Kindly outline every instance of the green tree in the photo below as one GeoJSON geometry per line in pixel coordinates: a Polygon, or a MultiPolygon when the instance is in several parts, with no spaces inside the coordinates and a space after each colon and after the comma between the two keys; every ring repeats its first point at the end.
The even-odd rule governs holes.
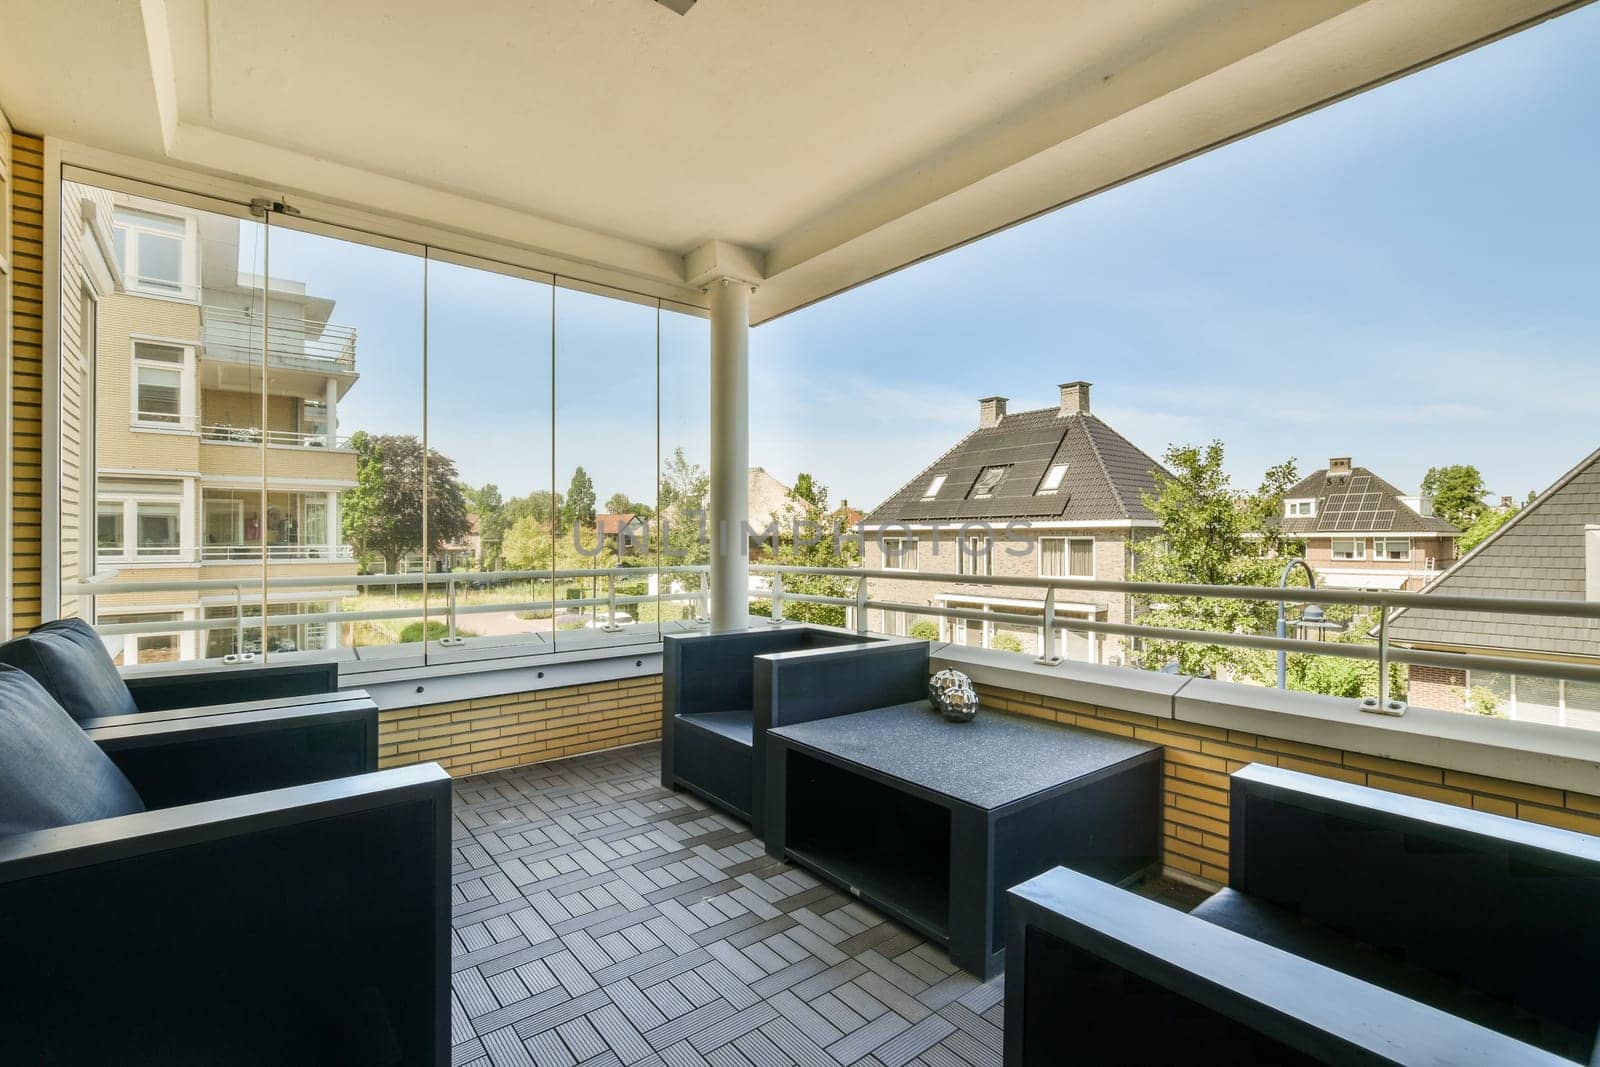
{"type": "Polygon", "coordinates": [[[605,503],[605,512],[609,514],[633,514],[644,520],[648,520],[654,517],[654,510],[650,505],[633,500],[626,494],[620,491],[612,494],[605,503]]]}
{"type": "Polygon", "coordinates": [[[1511,506],[1484,509],[1463,531],[1457,539],[1456,546],[1458,555],[1463,555],[1471,551],[1494,533],[1522,509],[1513,503],[1511,506]]]}
{"type": "Polygon", "coordinates": [[[582,466],[577,466],[570,482],[562,515],[564,523],[569,529],[574,526],[585,527],[593,526],[596,516],[596,496],[593,481],[582,466]]]}
{"type": "MultiPolygon", "coordinates": [[[[1277,585],[1286,555],[1298,554],[1299,544],[1283,537],[1278,526],[1284,494],[1297,480],[1293,459],[1270,468],[1255,492],[1241,496],[1232,487],[1224,471],[1224,448],[1219,440],[1204,446],[1172,446],[1163,457],[1171,476],[1157,472],[1155,493],[1145,495],[1145,502],[1162,524],[1159,536],[1141,543],[1136,559],[1135,581],[1224,585],[1277,585]]],[[[1138,597],[1135,602],[1142,624],[1165,628],[1246,633],[1272,633],[1276,619],[1276,603],[1208,597],[1138,597]]],[[[1147,669],[1160,669],[1175,660],[1182,674],[1219,674],[1267,682],[1275,669],[1271,652],[1177,641],[1147,640],[1131,659],[1147,669]]],[[[1296,570],[1290,582],[1304,585],[1302,573],[1296,570]]]]}
{"type": "Polygon", "coordinates": [[[701,533],[709,490],[709,475],[703,467],[688,460],[683,447],[678,447],[664,462],[658,491],[661,520],[653,534],[657,539],[669,565],[699,565],[709,561],[709,545],[701,533]]]}
{"type": "Polygon", "coordinates": [[[1486,508],[1482,499],[1488,493],[1482,474],[1475,466],[1458,464],[1440,467],[1430,467],[1422,480],[1421,489],[1423,494],[1432,497],[1435,513],[1458,527],[1466,530],[1486,508]]]}
{"type": "Polygon", "coordinates": [[[496,484],[487,482],[482,488],[463,487],[470,514],[477,519],[482,546],[483,565],[490,570],[501,555],[501,546],[507,526],[505,513],[506,505],[496,484]]]}
{"type": "Polygon", "coordinates": [[[426,464],[428,552],[464,537],[470,532],[467,503],[454,462],[434,449],[424,450],[419,438],[409,435],[371,435],[360,431],[352,436],[351,445],[357,454],[357,485],[341,500],[342,528],[345,539],[362,555],[382,555],[389,574],[398,571],[401,557],[423,546],[424,468],[426,464]]]}
{"type": "Polygon", "coordinates": [[[507,530],[523,518],[531,518],[536,522],[549,526],[562,511],[564,502],[562,495],[557,492],[538,490],[521,497],[515,497],[506,502],[502,510],[502,523],[507,530]]]}
{"type": "Polygon", "coordinates": [[[542,520],[531,514],[526,514],[514,521],[506,531],[501,544],[501,557],[510,568],[516,570],[544,570],[551,568],[554,558],[554,533],[548,518],[542,520]]]}
{"type": "MultiPolygon", "coordinates": [[[[778,543],[773,554],[774,562],[783,565],[829,568],[858,567],[862,558],[860,540],[849,535],[844,509],[829,509],[827,488],[808,473],[800,473],[782,511],[772,516],[779,528],[778,543]]],[[[820,575],[786,575],[784,579],[785,592],[843,597],[853,594],[855,581],[847,577],[820,575]]],[[[846,610],[843,606],[785,602],[784,616],[790,620],[842,627],[846,621],[846,610]]],[[[770,608],[758,613],[769,614],[770,608]]]]}

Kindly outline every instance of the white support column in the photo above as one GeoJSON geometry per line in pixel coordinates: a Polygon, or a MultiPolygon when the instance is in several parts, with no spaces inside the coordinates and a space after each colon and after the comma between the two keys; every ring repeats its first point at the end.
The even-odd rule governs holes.
{"type": "Polygon", "coordinates": [[[749,623],[748,594],[749,558],[744,526],[748,516],[748,352],[750,284],[726,276],[712,281],[710,288],[711,341],[711,418],[710,509],[709,524],[713,631],[743,630],[749,623]]]}
{"type": "Polygon", "coordinates": [[[337,417],[338,395],[338,383],[336,379],[330,376],[325,383],[326,432],[328,437],[326,447],[331,448],[336,447],[338,439],[338,421],[337,417]]]}

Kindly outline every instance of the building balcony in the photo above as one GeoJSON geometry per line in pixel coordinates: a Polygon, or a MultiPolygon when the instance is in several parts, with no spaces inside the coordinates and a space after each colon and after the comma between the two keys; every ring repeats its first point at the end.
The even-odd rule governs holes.
{"type": "MultiPolygon", "coordinates": [[[[348,562],[354,559],[352,546],[340,544],[273,544],[266,547],[266,559],[271,563],[318,562],[348,562]]],[[[207,563],[219,563],[223,562],[244,563],[259,562],[262,558],[262,547],[258,544],[207,544],[200,549],[200,560],[207,563]]]]}
{"type": "Polygon", "coordinates": [[[315,323],[285,316],[263,316],[255,312],[207,305],[202,310],[202,335],[205,359],[259,365],[264,345],[271,367],[307,371],[328,375],[352,376],[356,375],[356,352],[357,332],[354,327],[329,323],[315,323]]]}
{"type": "MultiPolygon", "coordinates": [[[[349,436],[337,436],[324,432],[310,432],[273,429],[266,432],[265,439],[269,446],[280,447],[332,450],[349,450],[349,436]]],[[[262,443],[263,434],[259,426],[201,425],[199,429],[202,440],[207,443],[258,446],[262,443]]]]}

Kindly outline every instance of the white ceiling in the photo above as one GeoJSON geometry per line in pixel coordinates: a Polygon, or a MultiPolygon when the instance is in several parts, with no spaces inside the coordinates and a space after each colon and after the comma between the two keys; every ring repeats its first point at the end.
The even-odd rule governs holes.
{"type": "Polygon", "coordinates": [[[1561,6],[1548,0],[1277,0],[987,0],[701,0],[683,17],[650,0],[338,0],[0,0],[0,103],[18,128],[153,161],[167,162],[495,240],[670,291],[694,286],[701,259],[689,254],[713,239],[738,246],[742,273],[760,275],[752,314],[762,320],[1515,27],[1561,6]]]}

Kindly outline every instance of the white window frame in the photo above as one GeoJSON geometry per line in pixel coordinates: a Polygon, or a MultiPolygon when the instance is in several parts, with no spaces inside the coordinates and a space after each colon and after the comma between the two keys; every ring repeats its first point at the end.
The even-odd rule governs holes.
{"type": "Polygon", "coordinates": [[[1362,561],[1366,559],[1366,546],[1367,542],[1365,538],[1339,538],[1330,540],[1329,545],[1330,560],[1337,562],[1362,561]],[[1346,543],[1354,545],[1354,555],[1339,555],[1335,546],[1341,543],[1346,543]]]}
{"type": "Polygon", "coordinates": [[[1375,561],[1390,562],[1410,562],[1413,558],[1413,544],[1411,538],[1379,538],[1374,540],[1374,550],[1373,557],[1375,561]],[[1390,544],[1403,544],[1405,548],[1404,554],[1399,556],[1391,556],[1386,553],[1390,544]]]}
{"type": "Polygon", "coordinates": [[[948,477],[946,474],[937,474],[930,481],[924,492],[922,499],[927,500],[934,499],[943,487],[948,477]]]}
{"type": "Polygon", "coordinates": [[[967,536],[958,541],[957,552],[958,574],[975,577],[993,576],[993,539],[981,534],[967,536]]]}
{"type": "Polygon", "coordinates": [[[1285,518],[1305,518],[1316,517],[1316,498],[1296,498],[1285,500],[1285,518]]]}
{"type": "Polygon", "coordinates": [[[154,490],[147,492],[125,490],[99,491],[95,503],[95,545],[96,559],[101,562],[174,564],[190,561],[193,553],[185,521],[185,496],[181,484],[176,493],[165,490],[154,490]],[[140,504],[157,504],[176,508],[179,542],[176,548],[142,552],[138,544],[138,513],[140,504]],[[122,517],[122,543],[118,552],[103,552],[99,545],[99,520],[102,513],[108,513],[120,507],[122,517]]]}
{"type": "Polygon", "coordinates": [[[1039,577],[1094,577],[1095,540],[1094,536],[1053,536],[1038,538],[1038,558],[1037,571],[1039,577]],[[1071,574],[1071,550],[1073,542],[1088,543],[1090,547],[1090,573],[1082,575],[1071,574]],[[1061,541],[1062,561],[1065,573],[1059,574],[1048,574],[1044,568],[1044,545],[1046,541],[1061,541]]]}
{"type": "Polygon", "coordinates": [[[884,569],[900,571],[915,572],[919,570],[917,540],[913,537],[884,537],[880,541],[884,558],[884,569]]]}
{"type": "Polygon", "coordinates": [[[1070,465],[1065,462],[1050,465],[1045,474],[1035,495],[1053,495],[1059,493],[1070,465]]]}
{"type": "Polygon", "coordinates": [[[194,216],[172,214],[140,206],[118,205],[112,212],[112,228],[114,240],[118,231],[122,231],[120,268],[127,291],[138,295],[188,303],[198,303],[197,220],[194,216]],[[177,290],[146,283],[138,271],[138,236],[142,232],[165,238],[180,240],[180,279],[177,290]],[[184,232],[181,238],[164,230],[139,224],[139,214],[182,223],[184,232]]]}
{"type": "Polygon", "coordinates": [[[129,389],[130,424],[133,429],[177,433],[196,433],[196,345],[189,341],[143,335],[130,337],[129,358],[130,362],[129,389]],[[142,418],[139,403],[139,373],[142,368],[170,371],[176,369],[180,375],[179,415],[176,422],[142,418]],[[139,357],[140,345],[156,346],[179,349],[184,354],[180,364],[139,357]]]}

